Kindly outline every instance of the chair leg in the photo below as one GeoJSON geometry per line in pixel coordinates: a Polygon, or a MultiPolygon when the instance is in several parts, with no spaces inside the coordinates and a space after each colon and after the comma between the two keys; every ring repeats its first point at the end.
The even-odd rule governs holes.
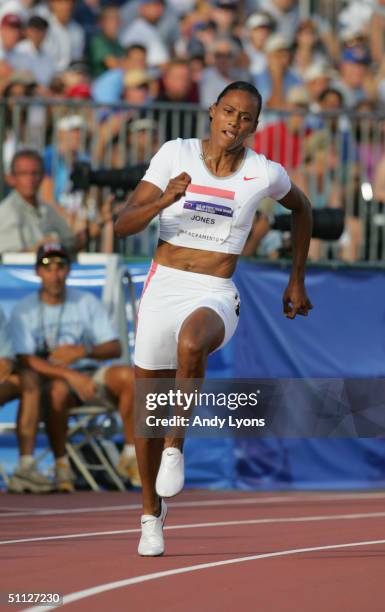
{"type": "Polygon", "coordinates": [[[84,463],[78,454],[70,443],[66,443],[66,448],[68,455],[87,483],[93,491],[100,491],[100,488],[96,481],[93,477],[89,470],[85,467],[84,463]]]}
{"type": "Polygon", "coordinates": [[[101,451],[99,446],[95,439],[91,439],[89,442],[91,447],[93,451],[97,457],[101,465],[103,465],[104,469],[109,475],[118,489],[121,491],[125,491],[126,489],[122,481],[116,473],[112,467],[102,451],[101,451]]]}
{"type": "Polygon", "coordinates": [[[7,474],[1,463],[0,464],[0,475],[6,486],[8,487],[9,481],[8,475],[7,474]]]}

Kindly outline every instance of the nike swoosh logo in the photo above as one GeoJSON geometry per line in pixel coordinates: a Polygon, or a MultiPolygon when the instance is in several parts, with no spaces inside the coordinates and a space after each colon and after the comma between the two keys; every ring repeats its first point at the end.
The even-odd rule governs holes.
{"type": "Polygon", "coordinates": [[[248,177],[245,176],[244,175],[243,180],[247,181],[252,180],[258,178],[257,176],[253,177],[248,177]]]}

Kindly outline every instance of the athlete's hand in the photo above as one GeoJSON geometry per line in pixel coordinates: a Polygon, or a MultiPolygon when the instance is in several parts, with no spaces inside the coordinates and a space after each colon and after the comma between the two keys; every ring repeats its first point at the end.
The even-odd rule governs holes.
{"type": "Polygon", "coordinates": [[[307,316],[309,312],[313,307],[307,295],[305,287],[303,282],[290,281],[284,293],[283,300],[283,310],[287,318],[292,319],[297,315],[307,316]]]}
{"type": "Polygon", "coordinates": [[[187,188],[191,181],[191,177],[186,172],[182,172],[181,174],[177,176],[170,180],[163,194],[160,199],[164,206],[163,207],[165,208],[171,205],[177,201],[185,195],[187,188]]]}

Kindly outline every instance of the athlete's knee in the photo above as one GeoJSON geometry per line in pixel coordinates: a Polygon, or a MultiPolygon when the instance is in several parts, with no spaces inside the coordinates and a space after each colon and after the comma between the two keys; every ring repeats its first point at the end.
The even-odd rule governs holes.
{"type": "Polygon", "coordinates": [[[194,363],[203,361],[207,357],[208,353],[208,347],[206,343],[201,338],[197,337],[193,337],[189,335],[182,335],[178,342],[178,355],[179,361],[194,363]]]}

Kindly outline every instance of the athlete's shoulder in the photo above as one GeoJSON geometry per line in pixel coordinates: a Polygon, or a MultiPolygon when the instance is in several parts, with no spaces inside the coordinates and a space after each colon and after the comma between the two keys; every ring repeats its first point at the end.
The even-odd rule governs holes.
{"type": "Polygon", "coordinates": [[[159,148],[155,155],[157,157],[164,157],[168,159],[168,160],[172,160],[174,155],[177,155],[180,150],[184,146],[185,140],[181,138],[177,138],[171,140],[165,141],[159,148]]]}
{"type": "Polygon", "coordinates": [[[257,164],[265,165],[268,160],[267,160],[266,156],[262,154],[257,152],[253,149],[250,147],[246,147],[247,153],[247,160],[257,164]]]}
{"type": "Polygon", "coordinates": [[[264,155],[257,152],[251,148],[247,148],[247,154],[245,162],[247,165],[249,170],[255,171],[259,173],[267,173],[267,166],[269,161],[264,155]]]}
{"type": "Polygon", "coordinates": [[[280,163],[273,161],[262,154],[257,152],[250,148],[248,150],[248,158],[250,162],[256,165],[265,169],[267,173],[270,177],[287,174],[285,169],[280,163]]]}

